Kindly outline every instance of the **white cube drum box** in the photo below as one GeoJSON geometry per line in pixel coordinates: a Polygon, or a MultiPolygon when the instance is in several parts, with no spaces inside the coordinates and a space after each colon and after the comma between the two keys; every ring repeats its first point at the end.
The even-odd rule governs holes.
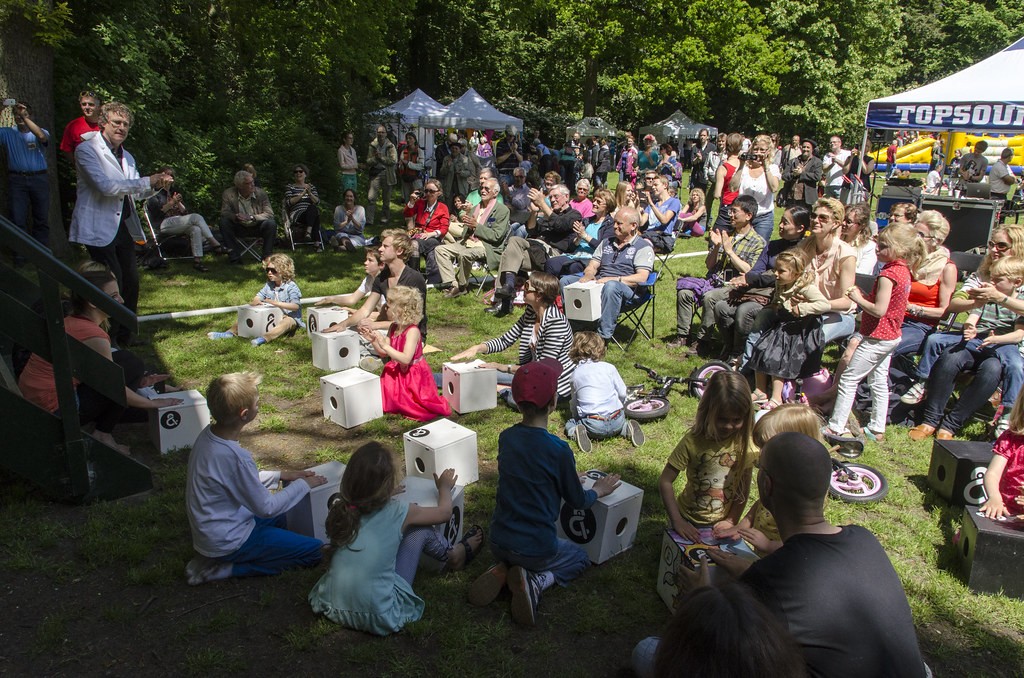
{"type": "Polygon", "coordinates": [[[563,303],[566,317],[570,320],[593,322],[599,320],[601,315],[601,293],[603,286],[593,281],[589,281],[585,283],[576,282],[565,286],[563,303]]]}
{"type": "Polygon", "coordinates": [[[345,428],[352,428],[383,416],[382,398],[380,382],[380,378],[376,375],[358,368],[354,368],[325,376],[320,378],[323,416],[345,428]]]}
{"type": "MultiPolygon", "coordinates": [[[[403,481],[404,491],[394,496],[394,500],[406,503],[414,503],[422,507],[438,507],[438,492],[433,478],[429,479],[411,476],[407,476],[403,481]]],[[[452,503],[452,515],[447,523],[431,526],[443,539],[454,546],[462,537],[465,498],[462,485],[456,485],[451,489],[452,503]]],[[[444,563],[433,558],[424,553],[420,560],[421,566],[437,571],[443,567],[444,563]]]]}
{"type": "MultiPolygon", "coordinates": [[[[711,528],[700,528],[701,542],[694,543],[687,540],[670,528],[665,530],[660,553],[656,590],[670,611],[674,613],[679,602],[680,594],[678,583],[678,571],[681,566],[692,570],[700,566],[700,555],[706,553],[708,546],[716,545],[726,552],[753,561],[758,558],[742,540],[725,543],[721,543],[713,537],[711,528]]],[[[728,579],[728,575],[720,572],[718,566],[709,562],[709,575],[712,584],[717,584],[722,576],[726,577],[723,582],[728,579]]]]}
{"type": "Polygon", "coordinates": [[[156,410],[150,410],[149,421],[150,434],[153,444],[162,455],[175,449],[187,447],[191,448],[200,432],[210,424],[210,414],[205,397],[197,389],[166,394],[162,397],[182,399],[182,404],[164,407],[156,410]]]}
{"type": "MultiPolygon", "coordinates": [[[[346,466],[339,461],[332,461],[306,469],[324,477],[328,480],[325,484],[311,489],[299,502],[286,512],[286,525],[288,530],[310,537],[316,538],[325,543],[329,541],[326,532],[325,523],[329,510],[328,500],[340,489],[340,482],[346,466]]],[[[299,479],[295,482],[305,482],[299,479]]]]}
{"type": "Polygon", "coordinates": [[[333,333],[323,333],[311,331],[312,355],[313,365],[318,369],[335,372],[346,370],[358,366],[360,351],[359,335],[355,332],[350,330],[333,333]]]}
{"type": "Polygon", "coordinates": [[[446,468],[453,468],[458,477],[457,482],[461,485],[467,485],[477,481],[479,477],[477,451],[477,433],[446,419],[440,419],[407,432],[403,435],[407,476],[433,480],[433,474],[441,474],[446,468]]]}
{"type": "Polygon", "coordinates": [[[342,309],[339,307],[336,306],[327,308],[320,307],[309,309],[307,325],[310,333],[322,332],[324,330],[346,320],[349,314],[348,311],[342,309]]]}
{"type": "MultiPolygon", "coordinates": [[[[584,548],[592,563],[599,564],[630,548],[635,541],[644,490],[623,481],[614,493],[598,499],[589,509],[574,509],[563,501],[556,526],[560,538],[566,539],[584,548]]],[[[608,474],[595,470],[586,471],[583,486],[585,490],[592,489],[595,481],[608,474]]]]}
{"type": "Polygon", "coordinates": [[[454,411],[461,414],[495,408],[497,403],[497,371],[492,368],[482,368],[484,361],[477,360],[467,363],[444,363],[442,377],[442,393],[454,411]]]}
{"type": "Polygon", "coordinates": [[[285,313],[280,309],[269,304],[262,304],[258,306],[245,305],[238,308],[237,325],[239,337],[252,338],[262,337],[276,327],[277,323],[285,313]]]}

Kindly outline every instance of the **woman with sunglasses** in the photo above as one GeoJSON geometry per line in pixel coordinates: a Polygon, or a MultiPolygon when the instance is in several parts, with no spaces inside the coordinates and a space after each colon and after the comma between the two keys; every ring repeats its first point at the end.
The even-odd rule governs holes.
{"type": "MultiPolygon", "coordinates": [[[[559,281],[555,276],[541,272],[533,272],[523,290],[527,309],[516,323],[502,336],[471,347],[453,356],[452,361],[471,360],[477,355],[499,353],[518,343],[518,357],[515,365],[488,362],[483,366],[498,370],[498,386],[511,386],[513,376],[520,366],[545,358],[553,358],[561,364],[562,372],[558,379],[557,390],[560,402],[568,403],[571,395],[572,377],[575,365],[570,356],[574,336],[568,321],[554,302],[559,293],[559,281]]],[[[512,406],[511,389],[505,388],[499,394],[512,406]]]]}
{"type": "Polygon", "coordinates": [[[856,274],[874,275],[877,262],[877,253],[876,244],[874,239],[877,234],[877,225],[871,221],[868,206],[864,203],[847,206],[840,237],[853,247],[857,255],[856,274]]]}
{"type": "Polygon", "coordinates": [[[407,231],[413,243],[413,250],[411,255],[414,269],[418,269],[418,257],[423,256],[426,260],[425,278],[429,284],[439,284],[441,280],[434,256],[434,250],[441,243],[448,232],[450,223],[450,212],[447,206],[441,199],[443,192],[439,181],[431,178],[426,181],[422,191],[415,190],[406,204],[403,215],[406,221],[407,231]]]}
{"type": "Polygon", "coordinates": [[[292,224],[293,236],[296,241],[306,239],[295,232],[298,228],[308,232],[309,238],[314,243],[316,251],[321,252],[323,248],[320,232],[319,198],[316,187],[311,184],[307,183],[308,169],[305,165],[299,164],[294,166],[293,173],[293,182],[286,187],[285,202],[289,220],[292,224]]]}
{"type": "MultiPolygon", "coordinates": [[[[987,252],[976,272],[971,273],[961,288],[949,300],[946,311],[955,315],[972,310],[977,300],[996,303],[1010,310],[1012,305],[1003,302],[1004,294],[996,292],[990,281],[990,272],[993,264],[1001,259],[1012,257],[1024,257],[1024,227],[1012,225],[997,228],[991,234],[987,252]]],[[[913,375],[916,381],[900,400],[907,404],[916,404],[924,400],[926,393],[926,382],[933,366],[943,352],[962,341],[962,334],[958,332],[933,333],[922,339],[921,353],[922,357],[913,375]]],[[[908,305],[908,314],[919,309],[908,305]]],[[[1011,296],[1006,301],[1014,301],[1011,296]]]]}

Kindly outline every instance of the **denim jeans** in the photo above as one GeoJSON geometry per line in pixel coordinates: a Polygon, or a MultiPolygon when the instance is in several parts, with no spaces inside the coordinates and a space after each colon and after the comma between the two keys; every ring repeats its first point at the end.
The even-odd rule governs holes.
{"type": "Polygon", "coordinates": [[[565,586],[571,581],[579,577],[590,565],[590,561],[585,551],[579,546],[566,539],[558,539],[556,554],[546,557],[538,557],[526,556],[504,548],[491,541],[491,551],[498,560],[510,566],[519,566],[528,571],[530,577],[534,578],[548,571],[560,586],[565,586]]]}
{"type": "Polygon", "coordinates": [[[572,438],[577,427],[582,425],[591,437],[598,439],[614,437],[620,435],[628,437],[627,420],[623,409],[616,417],[609,419],[598,419],[577,415],[574,408],[574,416],[566,421],[565,430],[567,437],[572,438]]]}
{"type": "Polygon", "coordinates": [[[935,326],[920,321],[908,320],[904,320],[901,329],[901,338],[900,343],[893,353],[894,357],[902,355],[913,354],[920,352],[925,342],[935,330],[935,326]]]}
{"type": "Polygon", "coordinates": [[[899,338],[884,340],[864,338],[853,354],[849,364],[840,378],[837,396],[828,426],[833,431],[842,433],[848,429],[847,421],[851,411],[858,384],[864,379],[868,378],[872,396],[872,413],[867,429],[877,433],[884,433],[887,419],[889,391],[888,374],[892,354],[899,343],[899,338]]]}
{"type": "Polygon", "coordinates": [[[1002,366],[994,349],[981,349],[977,339],[966,343],[953,346],[939,356],[929,374],[924,412],[921,423],[942,428],[956,434],[971,415],[985,403],[1000,383],[1002,366]],[[972,382],[961,390],[959,399],[953,409],[943,416],[946,404],[955,388],[957,376],[966,369],[976,370],[972,382]]]}
{"type": "Polygon", "coordinates": [[[222,556],[217,560],[233,563],[232,576],[238,577],[276,575],[288,569],[299,567],[308,567],[318,564],[322,557],[320,540],[295,533],[285,529],[285,518],[283,514],[272,518],[255,518],[255,526],[249,537],[238,550],[226,556],[222,556]]]}
{"type": "Polygon", "coordinates": [[[925,339],[921,352],[921,358],[917,366],[916,377],[920,380],[927,380],[934,365],[945,351],[951,347],[963,342],[963,335],[959,333],[934,333],[925,339]]]}
{"type": "Polygon", "coordinates": [[[752,228],[766,243],[769,241],[774,230],[774,210],[765,213],[756,215],[752,221],[752,228]]]}

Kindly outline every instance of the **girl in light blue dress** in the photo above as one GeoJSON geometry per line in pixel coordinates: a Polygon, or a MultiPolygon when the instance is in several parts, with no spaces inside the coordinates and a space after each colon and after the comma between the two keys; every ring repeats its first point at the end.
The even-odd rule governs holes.
{"type": "Polygon", "coordinates": [[[400,480],[394,452],[377,443],[367,443],[353,454],[342,478],[340,492],[334,496],[326,522],[326,531],[335,550],[329,568],[308,595],[313,610],[344,626],[378,635],[394,633],[422,616],[424,602],[413,592],[412,585],[421,552],[445,563],[448,570],[465,568],[482,546],[483,532],[477,527],[468,530],[462,540],[453,546],[431,527],[448,521],[452,513],[452,490],[458,477],[451,468],[434,477],[438,493],[438,507],[423,507],[392,499],[400,480]]]}

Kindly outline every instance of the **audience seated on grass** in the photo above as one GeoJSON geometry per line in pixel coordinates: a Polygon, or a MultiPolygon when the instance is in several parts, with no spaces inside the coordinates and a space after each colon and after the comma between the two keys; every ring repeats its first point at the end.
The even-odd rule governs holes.
{"type": "Polygon", "coordinates": [[[345,250],[351,252],[366,244],[365,231],[366,220],[365,207],[356,204],[356,192],[352,189],[344,189],[343,204],[336,207],[333,217],[334,232],[329,239],[329,243],[335,251],[345,250]]]}
{"type": "Polygon", "coordinates": [[[477,525],[470,529],[459,543],[451,544],[432,526],[449,522],[452,514],[452,489],[459,478],[450,468],[434,476],[437,489],[437,507],[424,507],[394,499],[400,483],[400,468],[394,452],[377,443],[371,442],[360,447],[352,456],[345,470],[338,493],[332,497],[326,527],[334,551],[329,568],[309,593],[308,599],[314,612],[344,626],[382,636],[397,632],[423,615],[424,603],[413,591],[412,587],[421,555],[426,554],[445,563],[446,570],[460,570],[470,563],[482,546],[484,533],[477,525]]]}
{"type": "Polygon", "coordinates": [[[188,563],[185,572],[188,583],[194,585],[234,577],[273,575],[294,567],[310,567],[320,562],[322,543],[317,539],[296,534],[285,529],[285,513],[313,488],[324,484],[327,479],[310,471],[259,471],[251,453],[239,444],[240,431],[257,418],[260,376],[247,372],[222,375],[211,382],[205,395],[214,422],[199,434],[189,456],[186,485],[186,506],[194,548],[198,555],[188,563]],[[284,489],[272,493],[283,480],[284,489]]]}
{"type": "Polygon", "coordinates": [[[566,437],[576,441],[583,453],[589,453],[593,447],[590,438],[600,439],[620,435],[630,440],[634,447],[642,446],[646,439],[638,421],[626,418],[624,404],[627,394],[625,385],[614,365],[603,361],[607,343],[595,332],[581,332],[575,335],[569,357],[577,364],[573,374],[570,416],[565,425],[566,437]]]}
{"type": "Polygon", "coordinates": [[[709,531],[714,538],[721,539],[739,523],[749,496],[752,474],[759,453],[752,440],[753,408],[749,386],[743,376],[736,372],[721,371],[713,374],[698,405],[694,424],[672,452],[659,478],[659,492],[667,513],[670,527],[681,536],[694,543],[705,542],[709,531]],[[673,484],[681,471],[686,474],[686,484],[677,498],[673,484]]]}
{"type": "Polygon", "coordinates": [[[491,550],[498,562],[474,581],[469,592],[470,603],[480,606],[489,605],[507,587],[511,594],[511,617],[519,624],[533,627],[542,593],[556,583],[564,586],[582,574],[590,564],[589,556],[579,545],[557,537],[555,525],[562,500],[574,508],[587,509],[599,498],[612,493],[620,484],[618,474],[611,474],[596,481],[592,489],[585,491],[581,485],[572,452],[567,443],[548,432],[549,416],[556,406],[561,365],[556,360],[544,359],[519,366],[512,383],[513,395],[523,415],[522,422],[502,432],[498,441],[498,483],[491,525],[491,550]]]}
{"type": "MultiPolygon", "coordinates": [[[[273,327],[261,336],[251,339],[252,346],[260,346],[282,336],[294,334],[299,327],[303,327],[301,300],[301,292],[294,279],[295,275],[294,263],[289,256],[281,254],[272,254],[263,261],[267,281],[263,287],[249,303],[252,306],[271,305],[283,311],[273,327]]],[[[209,332],[207,336],[214,340],[233,338],[240,334],[237,322],[226,332],[209,332]]]]}

